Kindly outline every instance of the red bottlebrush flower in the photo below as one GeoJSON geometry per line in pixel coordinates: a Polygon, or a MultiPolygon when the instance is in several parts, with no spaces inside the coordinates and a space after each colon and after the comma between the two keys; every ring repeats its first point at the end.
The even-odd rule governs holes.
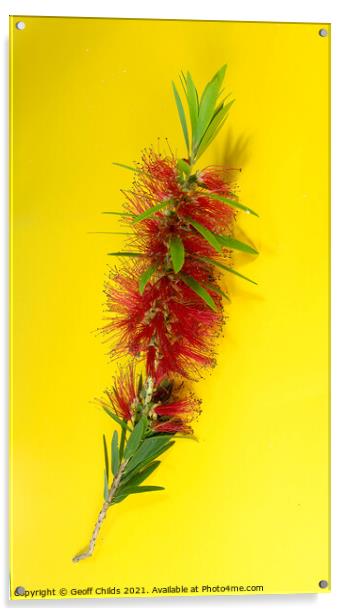
{"type": "Polygon", "coordinates": [[[127,198],[126,208],[131,215],[140,215],[160,202],[166,202],[166,207],[151,216],[133,224],[130,221],[131,237],[127,249],[138,251],[153,262],[163,262],[169,251],[169,241],[172,236],[178,236],[183,242],[187,254],[200,256],[215,257],[217,252],[190,223],[190,219],[197,222],[215,234],[232,234],[236,213],[231,206],[208,196],[207,188],[212,192],[235,198],[221,174],[226,169],[221,167],[209,167],[188,178],[181,176],[177,166],[177,160],[172,156],[163,156],[150,149],[144,153],[139,169],[141,173],[137,174],[132,190],[124,192],[127,198]]]}
{"type": "MultiPolygon", "coordinates": [[[[114,379],[112,388],[110,390],[106,390],[105,392],[112,408],[116,415],[127,421],[131,421],[134,413],[134,404],[137,398],[135,379],[135,367],[133,362],[126,369],[122,368],[119,373],[114,379]]],[[[102,400],[99,401],[102,405],[102,400]]]]}
{"type": "MultiPolygon", "coordinates": [[[[214,348],[215,339],[218,334],[223,321],[220,298],[213,290],[209,292],[218,308],[216,312],[210,309],[201,298],[180,279],[173,274],[163,275],[154,283],[148,283],[141,296],[138,289],[138,278],[144,266],[134,265],[124,273],[120,273],[115,269],[111,271],[109,281],[106,287],[107,306],[110,313],[109,322],[104,328],[105,332],[111,334],[113,347],[110,354],[115,357],[130,352],[133,356],[145,358],[147,373],[159,380],[168,374],[175,373],[192,378],[198,377],[198,368],[204,366],[213,366],[215,357],[214,348]]],[[[200,284],[214,281],[211,270],[206,264],[186,261],[183,271],[191,274],[200,284]]]]}
{"type": "Polygon", "coordinates": [[[151,426],[155,432],[181,432],[190,435],[193,431],[189,424],[200,412],[200,400],[198,400],[190,393],[188,397],[180,399],[176,398],[177,394],[181,395],[181,392],[175,391],[181,388],[176,385],[172,387],[170,398],[166,403],[154,404],[151,411],[153,422],[151,426]]]}
{"type": "Polygon", "coordinates": [[[151,194],[155,201],[173,197],[177,199],[183,198],[184,193],[178,178],[178,173],[176,164],[177,162],[176,158],[172,156],[164,156],[151,150],[145,150],[142,160],[142,171],[144,172],[141,176],[142,187],[151,194]]]}
{"type": "Polygon", "coordinates": [[[232,171],[232,168],[220,166],[213,165],[206,168],[202,170],[197,173],[198,181],[204,185],[210,192],[217,193],[225,196],[231,194],[230,188],[228,183],[223,177],[224,173],[228,171],[232,171]]]}
{"type": "Polygon", "coordinates": [[[149,428],[156,432],[177,432],[192,433],[192,428],[188,425],[196,415],[200,413],[200,402],[189,391],[188,395],[183,393],[183,385],[167,379],[159,381],[149,377],[141,381],[140,387],[136,385],[135,365],[132,363],[121,369],[118,375],[114,377],[113,386],[110,390],[106,390],[107,402],[101,399],[97,401],[107,410],[111,411],[120,418],[135,425],[142,415],[147,416],[149,428]],[[187,397],[177,398],[182,395],[187,397]]]}
{"type": "Polygon", "coordinates": [[[184,192],[180,183],[176,164],[177,160],[172,156],[164,156],[155,152],[152,148],[144,151],[141,162],[138,168],[140,173],[136,175],[133,185],[133,190],[123,191],[128,200],[128,210],[132,213],[139,214],[163,200],[173,198],[178,200],[184,197],[184,192]]]}
{"type": "Polygon", "coordinates": [[[176,419],[173,421],[166,421],[161,423],[157,423],[154,427],[154,432],[170,432],[174,433],[179,432],[186,434],[192,434],[193,432],[192,428],[184,423],[180,419],[176,419]]]}
{"type": "Polygon", "coordinates": [[[155,412],[159,415],[168,415],[170,416],[179,415],[182,413],[190,412],[190,406],[187,400],[177,400],[171,403],[165,404],[161,404],[155,407],[155,412]]]}
{"type": "Polygon", "coordinates": [[[206,192],[196,191],[191,197],[190,201],[181,204],[179,208],[179,216],[186,218],[190,217],[192,218],[213,232],[221,234],[231,233],[235,219],[235,210],[228,205],[208,197],[206,192]]]}

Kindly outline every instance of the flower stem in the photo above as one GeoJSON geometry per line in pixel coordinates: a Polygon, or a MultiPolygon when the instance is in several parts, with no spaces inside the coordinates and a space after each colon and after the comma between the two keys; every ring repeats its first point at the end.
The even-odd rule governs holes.
{"type": "Polygon", "coordinates": [[[123,473],[128,462],[128,460],[124,460],[121,464],[119,468],[118,473],[115,475],[109,491],[108,498],[104,502],[101,510],[98,516],[90,541],[88,548],[85,552],[79,553],[71,560],[75,563],[92,556],[99,533],[103,522],[106,516],[108,510],[112,503],[111,502],[114,497],[121,480],[123,473]]]}

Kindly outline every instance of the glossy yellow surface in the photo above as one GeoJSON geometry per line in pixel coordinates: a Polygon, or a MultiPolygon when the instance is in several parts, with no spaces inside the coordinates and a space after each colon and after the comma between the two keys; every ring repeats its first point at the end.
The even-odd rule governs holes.
{"type": "Polygon", "coordinates": [[[138,587],[151,595],[153,587],[184,586],[189,587],[216,586],[263,586],[265,593],[320,593],[319,580],[330,580],[329,557],[329,56],[330,38],[317,34],[324,24],[290,24],[11,17],[11,221],[12,340],[11,435],[11,586],[38,590],[67,588],[67,596],[115,596],[95,589],[138,587]],[[116,230],[118,221],[101,215],[102,210],[120,209],[123,199],[119,189],[130,187],[132,173],[112,166],[112,160],[132,164],[143,148],[166,136],[174,151],[186,155],[170,83],[182,69],[190,69],[199,89],[224,62],[229,65],[224,87],[236,98],[228,122],[199,164],[224,163],[243,168],[237,175],[241,201],[260,213],[259,219],[242,214],[238,220],[238,236],[249,236],[261,252],[257,260],[234,256],[237,269],[260,283],[257,288],[228,274],[223,281],[233,301],[224,308],[229,317],[219,343],[218,366],[195,386],[204,408],[195,428],[199,442],[178,439],[155,474],[154,482],[167,487],[164,492],[133,496],[110,510],[93,558],[74,565],[71,559],[87,543],[102,502],[103,461],[102,434],[112,436],[113,422],[91,401],[110,385],[116,366],[106,354],[109,348],[94,331],[103,324],[103,284],[112,259],[105,253],[123,246],[121,236],[94,235],[87,232],[116,230]],[[20,32],[14,24],[21,19],[27,26],[20,32]]]}

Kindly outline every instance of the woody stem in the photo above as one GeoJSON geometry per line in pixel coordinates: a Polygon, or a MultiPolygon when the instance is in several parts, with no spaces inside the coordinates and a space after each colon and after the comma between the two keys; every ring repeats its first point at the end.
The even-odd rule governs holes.
{"type": "Polygon", "coordinates": [[[75,563],[86,558],[91,557],[94,551],[96,542],[103,522],[106,516],[108,510],[112,503],[111,502],[115,495],[118,487],[120,483],[123,473],[127,464],[128,460],[124,460],[121,464],[119,468],[118,473],[115,475],[109,491],[108,498],[104,502],[101,510],[99,514],[91,537],[88,548],[85,552],[78,554],[72,559],[75,563]]]}

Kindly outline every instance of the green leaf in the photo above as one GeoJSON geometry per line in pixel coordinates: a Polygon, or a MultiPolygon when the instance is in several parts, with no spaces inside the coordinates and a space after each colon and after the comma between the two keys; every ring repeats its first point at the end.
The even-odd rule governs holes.
{"type": "Polygon", "coordinates": [[[157,269],[159,264],[152,264],[142,273],[139,279],[139,291],[141,295],[142,295],[147,284],[157,269]]]}
{"type": "Polygon", "coordinates": [[[220,93],[220,89],[224,78],[227,66],[225,64],[214,76],[205,88],[200,101],[199,114],[196,135],[195,148],[197,148],[205,133],[214,115],[218,98],[220,93]]]}
{"type": "Polygon", "coordinates": [[[119,235],[130,235],[130,233],[128,232],[123,232],[105,231],[89,231],[88,234],[107,234],[114,235],[112,234],[119,235]]]}
{"type": "Polygon", "coordinates": [[[119,167],[129,170],[139,173],[143,173],[143,171],[141,169],[124,164],[115,162],[112,163],[112,164],[119,167]]]}
{"type": "Polygon", "coordinates": [[[257,250],[251,246],[234,238],[230,236],[216,235],[217,238],[222,245],[223,246],[238,250],[246,253],[255,254],[259,254],[257,250]]]}
{"type": "Polygon", "coordinates": [[[186,145],[188,154],[189,156],[189,140],[187,124],[184,110],[180,96],[174,83],[173,81],[172,85],[176,104],[183,132],[186,145]]]}
{"type": "Polygon", "coordinates": [[[103,492],[104,500],[108,500],[109,494],[108,480],[106,470],[104,472],[104,490],[103,492]]]}
{"type": "Polygon", "coordinates": [[[231,273],[242,278],[243,279],[255,285],[258,283],[249,278],[241,274],[232,268],[208,257],[193,257],[199,260],[204,261],[209,263],[215,266],[230,272],[231,273]]]}
{"type": "Polygon", "coordinates": [[[172,436],[160,435],[147,438],[144,440],[126,467],[126,475],[132,470],[140,465],[145,465],[153,460],[164,451],[170,447],[175,442],[170,440],[172,436]]]}
{"type": "Polygon", "coordinates": [[[186,82],[187,100],[189,111],[191,125],[193,146],[194,148],[194,144],[198,119],[199,109],[198,102],[197,91],[190,73],[187,71],[186,82]]]}
{"type": "Polygon", "coordinates": [[[104,499],[106,500],[108,497],[108,492],[109,472],[109,462],[107,446],[106,439],[105,435],[103,433],[103,437],[104,457],[105,462],[104,481],[104,499]]]}
{"type": "Polygon", "coordinates": [[[164,490],[165,488],[161,486],[152,486],[148,485],[146,486],[134,486],[131,488],[130,489],[130,493],[142,493],[152,491],[164,490]]]}
{"type": "Polygon", "coordinates": [[[195,161],[197,161],[208,147],[211,143],[216,137],[225,123],[227,118],[227,114],[223,120],[214,131],[211,138],[204,141],[203,139],[202,143],[198,148],[198,149],[195,156],[195,161]]]}
{"type": "MultiPolygon", "coordinates": [[[[133,472],[133,468],[135,472],[143,470],[150,462],[154,461],[157,457],[161,455],[171,447],[175,442],[175,440],[169,440],[166,444],[161,446],[158,451],[156,451],[137,464],[132,468],[132,462],[136,457],[136,453],[133,457],[127,467],[127,469],[129,465],[129,472],[133,472]]],[[[169,439],[171,439],[171,435],[160,435],[163,436],[168,436],[169,439]]],[[[152,440],[152,437],[146,440],[152,440]]],[[[175,434],[174,437],[175,439],[175,434]]]]}
{"type": "Polygon", "coordinates": [[[120,418],[103,402],[102,405],[103,410],[117,423],[126,431],[127,430],[131,432],[131,428],[129,427],[125,421],[120,418]]]}
{"type": "Polygon", "coordinates": [[[139,257],[143,257],[146,256],[141,253],[133,252],[112,252],[110,253],[106,253],[110,256],[130,257],[135,257],[135,258],[139,257]]]}
{"type": "Polygon", "coordinates": [[[106,439],[105,435],[103,433],[103,438],[104,454],[105,464],[105,468],[107,479],[108,481],[109,479],[109,463],[107,446],[106,439]]]}
{"type": "Polygon", "coordinates": [[[220,252],[222,248],[217,238],[210,230],[205,227],[200,223],[196,221],[191,218],[186,218],[190,225],[192,225],[204,238],[217,252],[220,252]]]}
{"type": "Polygon", "coordinates": [[[177,273],[182,269],[184,262],[185,253],[184,249],[184,245],[180,237],[176,236],[171,236],[169,242],[169,251],[171,258],[173,266],[174,272],[177,273]]]}
{"type": "Polygon", "coordinates": [[[147,417],[142,416],[134,428],[127,442],[124,453],[124,459],[129,460],[134,454],[138,448],[143,438],[144,434],[147,424],[147,417]]]}
{"type": "Polygon", "coordinates": [[[118,439],[118,435],[117,431],[114,431],[112,439],[111,448],[112,472],[114,476],[118,473],[119,467],[119,458],[118,439]]]}
{"type": "Polygon", "coordinates": [[[177,162],[177,167],[181,173],[183,173],[188,177],[190,176],[191,172],[191,168],[189,164],[184,160],[183,159],[179,159],[177,162]]]}
{"type": "MultiPolygon", "coordinates": [[[[230,94],[229,94],[224,97],[224,98],[219,104],[218,102],[217,108],[216,106],[211,122],[217,114],[223,109],[225,105],[225,101],[229,98],[230,94]]],[[[220,93],[221,95],[223,91],[221,91],[220,93]]]]}
{"type": "Polygon", "coordinates": [[[134,217],[134,215],[130,213],[126,212],[122,212],[108,211],[103,211],[102,214],[107,214],[121,216],[134,217]]]}
{"type": "Polygon", "coordinates": [[[219,132],[224,123],[227,118],[230,109],[235,100],[233,100],[217,112],[211,121],[204,134],[200,142],[196,152],[195,161],[199,158],[209,146],[215,138],[219,132]]]}
{"type": "Polygon", "coordinates": [[[180,274],[180,277],[186,285],[194,291],[212,310],[217,311],[217,308],[214,301],[205,288],[200,285],[193,277],[188,275],[180,274]]]}
{"type": "Polygon", "coordinates": [[[124,422],[124,427],[122,427],[121,434],[120,444],[119,449],[119,456],[121,462],[123,458],[123,453],[125,445],[126,435],[127,429],[129,429],[126,422],[124,422]]]}
{"type": "Polygon", "coordinates": [[[155,460],[144,468],[143,470],[139,471],[136,469],[125,478],[123,482],[121,482],[121,486],[123,485],[130,486],[134,485],[138,485],[148,478],[156,469],[160,465],[161,461],[155,460]]]}
{"type": "Polygon", "coordinates": [[[209,86],[215,83],[217,84],[218,90],[218,94],[221,94],[220,89],[222,85],[227,68],[227,64],[224,64],[215,74],[210,81],[206,86],[202,94],[200,104],[200,108],[204,103],[206,96],[209,95],[209,86]]]}
{"type": "Polygon", "coordinates": [[[153,216],[155,213],[167,207],[167,205],[168,205],[174,201],[173,199],[167,199],[146,210],[146,211],[139,215],[134,217],[133,222],[135,224],[153,216]]]}
{"type": "Polygon", "coordinates": [[[184,71],[181,71],[181,75],[179,77],[184,93],[187,99],[186,81],[186,78],[183,72],[184,71]]]}
{"type": "Polygon", "coordinates": [[[210,283],[205,284],[204,282],[204,286],[209,289],[213,291],[224,298],[229,301],[231,301],[230,297],[219,287],[210,283]]]}
{"type": "Polygon", "coordinates": [[[239,209],[245,211],[245,212],[253,215],[259,217],[257,213],[246,206],[234,200],[212,193],[204,193],[207,197],[213,199],[217,201],[223,202],[227,204],[236,209],[239,209]]]}
{"type": "Polygon", "coordinates": [[[155,491],[164,490],[165,488],[161,486],[136,486],[138,487],[133,486],[132,488],[124,489],[123,490],[119,489],[118,493],[114,497],[111,502],[112,505],[120,502],[132,494],[139,493],[150,492],[155,491]]]}

